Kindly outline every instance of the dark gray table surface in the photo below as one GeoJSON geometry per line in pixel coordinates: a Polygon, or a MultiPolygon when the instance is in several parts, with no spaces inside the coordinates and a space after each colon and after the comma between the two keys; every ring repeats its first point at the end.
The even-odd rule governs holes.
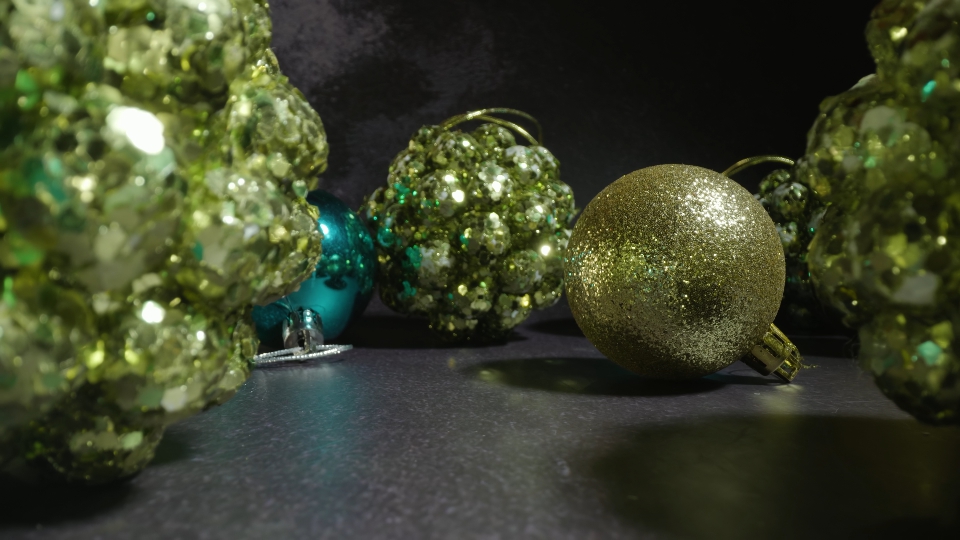
{"type": "Polygon", "coordinates": [[[358,345],[341,362],[259,370],[229,403],[170,428],[151,467],[127,483],[91,490],[31,485],[0,478],[0,537],[101,539],[257,538],[957,538],[960,501],[960,430],[920,425],[885,399],[851,359],[843,359],[843,339],[797,339],[817,369],[806,371],[791,386],[758,376],[740,363],[692,384],[643,381],[604,359],[579,332],[563,307],[524,324],[508,344],[481,348],[436,348],[423,338],[423,325],[373,309],[346,337],[358,345]]]}

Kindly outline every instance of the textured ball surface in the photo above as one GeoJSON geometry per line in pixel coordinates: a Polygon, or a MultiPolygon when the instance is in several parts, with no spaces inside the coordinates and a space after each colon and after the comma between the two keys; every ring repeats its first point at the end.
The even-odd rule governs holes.
{"type": "Polygon", "coordinates": [[[776,315],[784,290],[784,256],[777,230],[764,209],[748,191],[717,172],[688,165],[663,165],[632,172],[607,187],[587,206],[576,225],[565,258],[566,288],[571,309],[584,334],[605,356],[641,375],[666,379],[689,379],[712,373],[736,361],[761,339],[776,315]]]}
{"type": "Polygon", "coordinates": [[[545,147],[518,145],[509,129],[486,123],[470,133],[430,126],[422,128],[390,166],[387,185],[376,190],[367,200],[365,215],[374,230],[379,260],[379,284],[382,301],[397,312],[426,316],[432,328],[448,341],[481,343],[502,339],[533,310],[555,305],[563,290],[562,254],[571,232],[569,226],[576,212],[571,189],[559,179],[559,162],[545,147]]]}
{"type": "Polygon", "coordinates": [[[784,250],[786,262],[786,282],[779,320],[789,328],[825,332],[833,331],[839,323],[839,318],[834,310],[825,310],[816,296],[808,264],[808,245],[819,228],[826,209],[821,197],[799,178],[794,170],[779,169],[772,172],[761,181],[756,197],[775,223],[784,250]]]}
{"type": "Polygon", "coordinates": [[[955,82],[960,74],[960,0],[934,1],[886,0],[876,7],[867,26],[867,39],[877,65],[877,75],[866,77],[852,89],[823,101],[820,114],[810,132],[806,154],[798,161],[794,174],[830,206],[809,247],[808,262],[818,297],[841,313],[848,325],[859,328],[861,364],[888,397],[920,420],[935,423],[960,423],[960,355],[955,330],[960,321],[960,162],[956,148],[960,147],[960,87],[955,82]]]}
{"type": "Polygon", "coordinates": [[[319,116],[280,72],[270,46],[270,17],[265,0],[50,0],[0,1],[0,324],[0,457],[19,456],[54,469],[73,480],[97,484],[135,473],[149,463],[166,426],[228,399],[250,374],[247,362],[257,348],[249,304],[269,302],[290,292],[313,271],[321,249],[314,210],[303,198],[327,163],[327,143],[319,116]]]}

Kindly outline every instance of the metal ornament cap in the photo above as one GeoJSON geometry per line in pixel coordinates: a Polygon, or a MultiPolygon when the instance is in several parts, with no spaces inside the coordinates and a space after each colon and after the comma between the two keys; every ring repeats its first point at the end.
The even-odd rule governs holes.
{"type": "Polygon", "coordinates": [[[283,343],[285,348],[294,348],[299,347],[305,351],[311,352],[324,344],[323,328],[322,319],[317,313],[307,308],[300,308],[291,311],[282,326],[283,343]]]}
{"type": "MultiPolygon", "coordinates": [[[[564,263],[568,299],[574,317],[588,339],[607,357],[637,374],[662,379],[692,379],[718,371],[750,353],[756,345],[764,343],[782,299],[785,276],[784,254],[777,229],[760,203],[744,187],[715,171],[688,165],[660,165],[631,172],[608,186],[585,208],[572,233],[564,263]]],[[[766,373],[779,369],[784,359],[766,373]]]]}
{"type": "MultiPolygon", "coordinates": [[[[257,367],[268,367],[285,364],[291,362],[303,362],[333,356],[352,349],[352,345],[324,345],[322,320],[319,314],[307,308],[299,308],[290,312],[282,328],[285,349],[256,355],[251,362],[257,367]]],[[[325,360],[335,362],[338,358],[325,360]]]]}
{"type": "Polygon", "coordinates": [[[752,347],[750,353],[742,358],[745,363],[758,372],[764,375],[773,374],[783,381],[788,383],[792,381],[800,370],[806,367],[797,348],[778,327],[772,324],[760,342],[752,347]]]}

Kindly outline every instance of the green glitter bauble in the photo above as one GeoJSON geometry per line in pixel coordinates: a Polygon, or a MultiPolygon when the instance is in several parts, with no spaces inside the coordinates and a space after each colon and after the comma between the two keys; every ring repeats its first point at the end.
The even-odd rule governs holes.
{"type": "Polygon", "coordinates": [[[842,95],[824,100],[819,117],[809,135],[808,151],[793,171],[799,181],[813,190],[829,206],[809,249],[810,270],[820,298],[841,312],[846,323],[860,328],[862,366],[874,376],[882,390],[900,406],[926,422],[960,422],[960,363],[955,348],[954,326],[960,319],[960,161],[957,156],[960,142],[960,31],[955,22],[960,11],[960,1],[922,2],[892,0],[878,5],[866,31],[879,71],[842,95]]]}
{"type": "Polygon", "coordinates": [[[777,324],[795,330],[817,331],[830,330],[835,318],[826,313],[815,294],[808,266],[808,246],[820,224],[826,208],[817,193],[796,178],[792,170],[778,169],[767,175],[760,183],[758,192],[755,196],[766,210],[775,224],[783,247],[786,263],[786,281],[777,324]]]}
{"type": "Polygon", "coordinates": [[[148,464],[166,426],[228,399],[249,374],[247,362],[257,348],[249,304],[269,302],[290,292],[311,273],[321,253],[316,211],[302,198],[326,166],[327,144],[320,118],[280,72],[270,47],[271,31],[268,8],[263,0],[160,1],[156,0],[31,0],[0,3],[0,280],[0,459],[17,455],[49,466],[70,478],[95,484],[134,473],[148,464]]]}
{"type": "Polygon", "coordinates": [[[531,141],[531,146],[519,145],[510,129],[493,123],[483,124],[470,134],[455,130],[449,121],[442,126],[424,126],[391,164],[386,186],[377,189],[367,200],[365,215],[374,232],[378,252],[380,295],[385,304],[398,312],[428,317],[431,328],[452,342],[486,342],[505,338],[533,310],[552,306],[560,297],[563,285],[562,255],[571,233],[570,224],[576,212],[571,189],[559,179],[559,163],[547,149],[531,141]]]}
{"type": "Polygon", "coordinates": [[[21,272],[16,281],[10,276],[4,277],[2,301],[0,305],[0,406],[0,443],[9,431],[39,417],[60,401],[63,396],[80,385],[84,378],[85,366],[76,361],[77,356],[93,339],[96,334],[93,315],[83,296],[74,291],[53,284],[46,276],[36,272],[21,272]]]}

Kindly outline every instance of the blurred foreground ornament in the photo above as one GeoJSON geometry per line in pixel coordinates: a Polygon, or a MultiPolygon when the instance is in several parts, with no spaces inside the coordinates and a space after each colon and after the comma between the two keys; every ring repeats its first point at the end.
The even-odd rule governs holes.
{"type": "Polygon", "coordinates": [[[803,366],[797,349],[772,323],[782,300],[784,281],[784,255],[775,226],[757,200],[740,185],[717,172],[688,165],[661,165],[636,171],[616,180],[593,199],[577,222],[567,249],[565,262],[567,299],[578,324],[590,341],[610,359],[639,374],[662,379],[690,379],[713,373],[741,359],[763,374],[774,374],[788,383],[803,366]]]}
{"type": "Polygon", "coordinates": [[[331,194],[320,189],[308,193],[307,201],[319,211],[317,227],[322,237],[323,253],[313,274],[300,285],[300,289],[267,306],[254,306],[253,317],[261,342],[268,347],[289,349],[299,346],[309,353],[320,352],[311,346],[288,341],[288,337],[307,330],[310,335],[318,333],[320,338],[306,338],[308,342],[320,345],[339,336],[366,308],[372,296],[376,274],[376,254],[371,235],[356,213],[331,194]]]}
{"type": "Polygon", "coordinates": [[[249,306],[285,296],[312,272],[321,253],[315,211],[303,198],[326,165],[327,145],[320,118],[280,72],[270,47],[270,14],[262,0],[207,0],[203,2],[36,0],[2,4],[0,58],[0,372],[0,459],[20,457],[51,468],[70,479],[98,483],[134,474],[148,464],[166,426],[228,399],[246,379],[257,345],[249,306]]]}
{"type": "Polygon", "coordinates": [[[887,0],[875,7],[865,33],[877,66],[877,75],[866,77],[846,93],[822,101],[820,114],[809,134],[807,152],[791,173],[829,206],[808,249],[812,279],[822,300],[843,314],[845,323],[860,330],[860,361],[886,395],[917,418],[932,423],[960,423],[960,355],[956,334],[960,319],[960,114],[960,0],[935,1],[887,0]]]}
{"type": "Polygon", "coordinates": [[[530,115],[510,109],[489,109],[458,115],[437,126],[423,126],[391,164],[386,186],[377,189],[367,200],[365,216],[374,230],[379,262],[379,284],[382,301],[396,312],[426,316],[432,329],[449,341],[482,343],[504,339],[534,309],[548,308],[559,300],[563,286],[562,255],[571,232],[569,227],[576,213],[571,189],[559,179],[559,162],[539,141],[520,126],[492,114],[514,114],[539,125],[530,115]],[[455,126],[472,119],[486,122],[470,133],[454,130],[455,126]],[[522,137],[530,145],[517,144],[514,133],[522,137]]]}

